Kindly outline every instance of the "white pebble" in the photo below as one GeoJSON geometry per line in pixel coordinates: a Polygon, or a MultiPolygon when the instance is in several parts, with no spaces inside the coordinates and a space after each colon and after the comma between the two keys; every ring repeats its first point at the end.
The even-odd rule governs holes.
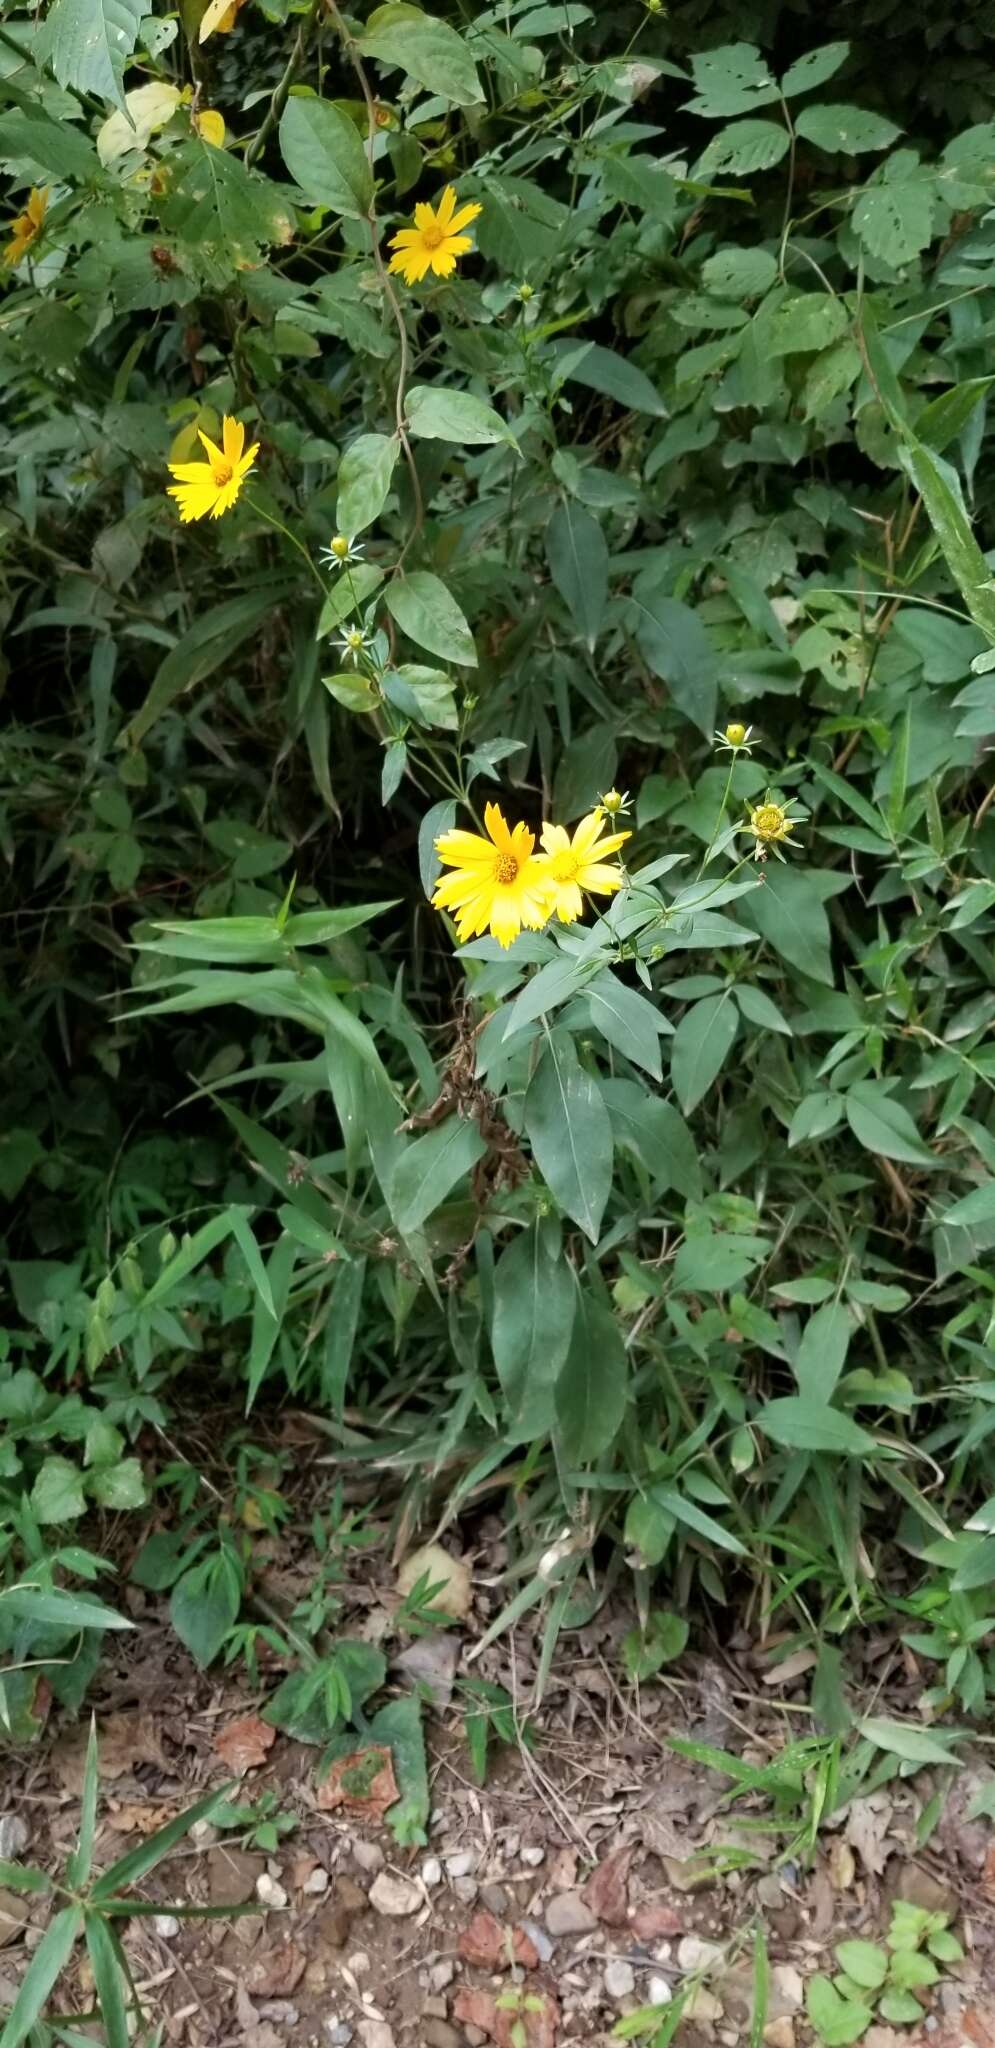
{"type": "Polygon", "coordinates": [[[422,1880],[426,1887],[433,1888],[442,1881],[442,1867],[438,1858],[431,1856],[425,1858],[421,1866],[421,1874],[422,1880]]]}
{"type": "Polygon", "coordinates": [[[180,1923],[177,1917],[168,1914],[153,1915],[153,1927],[155,1932],[161,1939],[168,1940],[173,1939],[178,1935],[180,1928],[180,1923]]]}
{"type": "Polygon", "coordinates": [[[524,1845],[521,1850],[521,1862],[530,1868],[538,1868],[545,1859],[545,1849],[540,1845],[524,1845]]]}
{"type": "Polygon", "coordinates": [[[308,1895],[320,1895],[327,1891],[330,1881],[328,1872],[319,1865],[306,1879],[303,1886],[304,1893],[308,1895]]]}
{"type": "Polygon", "coordinates": [[[0,1817],[0,1859],[10,1861],[19,1857],[29,1842],[29,1832],[26,1822],[17,1814],[5,1814],[0,1817]]]}
{"type": "Polygon", "coordinates": [[[667,1980],[660,1976],[654,1975],[650,1977],[647,1992],[647,2000],[650,2005],[661,2006],[668,2004],[672,2001],[672,1990],[667,1980]]]}
{"type": "Polygon", "coordinates": [[[256,1894],[261,1903],[270,1908],[281,1909],[287,1907],[288,1897],[283,1887],[265,1871],[256,1880],[256,1894]]]}
{"type": "Polygon", "coordinates": [[[608,1996],[614,2000],[619,2000],[632,1994],[635,1986],[635,1973],[630,1963],[623,1959],[619,1958],[612,1960],[606,1967],[604,1975],[605,1989],[608,1996]]]}
{"type": "Polygon", "coordinates": [[[476,1861],[474,1851],[461,1851],[446,1856],[445,1860],[446,1872],[450,1879],[469,1876],[473,1869],[476,1861]]]}

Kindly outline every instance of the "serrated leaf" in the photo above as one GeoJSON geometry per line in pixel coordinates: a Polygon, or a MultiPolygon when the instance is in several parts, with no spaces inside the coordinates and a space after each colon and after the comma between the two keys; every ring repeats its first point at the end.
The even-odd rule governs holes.
{"type": "Polygon", "coordinates": [[[836,41],[811,50],[791,64],[782,76],[780,83],[781,93],[787,98],[812,89],[834,76],[847,57],[850,46],[847,41],[836,41]]]}
{"type": "Polygon", "coordinates": [[[761,119],[732,122],[712,138],[695,166],[695,174],[699,179],[720,175],[745,176],[772,168],[781,161],[790,149],[790,137],[786,128],[774,121],[761,119]]]}
{"type": "Polygon", "coordinates": [[[901,150],[890,157],[856,200],[852,216],[854,230],[869,252],[891,265],[901,267],[909,263],[928,246],[932,238],[935,207],[935,184],[933,174],[921,164],[915,151],[901,150]]]}
{"type": "Polygon", "coordinates": [[[431,93],[439,95],[462,107],[482,103],[485,97],[474,63],[461,36],[449,24],[422,13],[420,9],[404,4],[389,4],[376,8],[355,44],[361,55],[391,67],[401,68],[431,93]]]}
{"type": "Polygon", "coordinates": [[[852,154],[889,148],[902,131],[883,115],[850,105],[820,102],[804,109],[795,117],[795,132],[825,151],[852,154]]]}
{"type": "MultiPolygon", "coordinates": [[[[144,7],[143,0],[53,0],[35,45],[39,60],[50,63],[58,82],[84,92],[90,92],[123,108],[125,101],[122,83],[125,63],[135,48],[144,7]]],[[[9,147],[5,132],[4,148],[9,147]]]]}
{"type": "Polygon", "coordinates": [[[369,214],[375,188],[369,162],[355,123],[329,100],[296,95],[289,98],[279,125],[280,149],[289,172],[310,203],[325,206],[348,218],[363,219],[369,214]]]}
{"type": "Polygon", "coordinates": [[[415,437],[440,440],[463,446],[479,446],[503,442],[517,450],[518,443],[510,427],[494,409],[470,392],[453,387],[415,385],[408,391],[405,406],[408,428],[415,437]]]}

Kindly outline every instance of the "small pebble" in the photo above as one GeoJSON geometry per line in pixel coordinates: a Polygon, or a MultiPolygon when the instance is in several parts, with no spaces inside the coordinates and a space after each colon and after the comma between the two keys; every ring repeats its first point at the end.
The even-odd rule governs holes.
{"type": "Polygon", "coordinates": [[[258,2009],[261,2017],[266,2020],[290,2026],[295,2025],[300,2017],[298,2007],[290,2001],[283,1999],[273,1999],[263,2002],[258,2009]]]}
{"type": "Polygon", "coordinates": [[[545,1922],[549,1934],[558,1938],[592,1932],[598,1925],[596,1916],[578,1892],[569,1891],[556,1894],[548,1900],[545,1910],[545,1922]]]}
{"type": "Polygon", "coordinates": [[[5,1814],[0,1817],[0,1859],[12,1861],[19,1857],[28,1844],[29,1838],[29,1830],[24,1820],[18,1814],[5,1814]]]}
{"type": "Polygon", "coordinates": [[[381,1871],[375,1879],[369,1894],[369,1903],[379,1914],[390,1917],[406,1917],[414,1914],[422,1903],[424,1895],[421,1886],[408,1878],[381,1871]]]}
{"type": "Polygon", "coordinates": [[[431,1995],[424,1998],[422,2005],[422,2019],[446,2019],[448,2010],[446,2001],[442,1996],[431,1995]]]}
{"type": "Polygon", "coordinates": [[[720,1945],[703,1939],[695,1935],[686,1935],[680,1941],[677,1951],[677,1965],[682,1972],[689,1973],[712,1968],[722,1955],[723,1951],[720,1945]]]}
{"type": "Polygon", "coordinates": [[[204,1847],[216,1844],[219,1839],[219,1829],[212,1823],[205,1819],[199,1819],[192,1824],[188,1832],[191,1840],[197,1847],[204,1847]]]}
{"type": "Polygon", "coordinates": [[[531,1940],[542,1962],[547,1962],[551,1960],[553,1952],[553,1945],[547,1933],[537,1922],[529,1918],[524,1918],[521,1923],[524,1930],[531,1940]]]}
{"type": "Polygon", "coordinates": [[[503,1918],[509,1909],[509,1895],[502,1885],[493,1883],[480,1886],[480,1901],[485,1908],[499,1918],[503,1918]]]}
{"type": "Polygon", "coordinates": [[[395,2048],[393,2029],[386,2023],[380,2020],[368,2019],[358,2023],[358,2034],[364,2048],[395,2048]]]}
{"type": "Polygon", "coordinates": [[[269,1908],[278,1909],[286,1908],[288,1901],[288,1896],[284,1888],[265,1871],[256,1880],[256,1894],[262,1904],[269,1908]]]}
{"type": "Polygon", "coordinates": [[[445,1861],[447,1875],[452,1879],[469,1875],[472,1871],[476,1861],[476,1857],[473,1851],[460,1851],[446,1856],[445,1861]]]}
{"type": "Polygon", "coordinates": [[[476,1880],[469,1876],[458,1876],[452,1882],[452,1889],[455,1895],[462,1904],[471,1905],[476,1902],[478,1895],[478,1886],[476,1880]]]}
{"type": "Polygon", "coordinates": [[[180,1923],[178,1917],[168,1914],[153,1915],[153,1929],[158,1936],[165,1940],[170,1940],[176,1937],[180,1930],[180,1923]]]}
{"type": "Polygon", "coordinates": [[[656,1974],[650,1977],[647,1989],[647,2001],[650,2005],[661,2006],[669,2004],[672,2000],[672,1988],[666,1979],[656,1974]]]}
{"type": "Polygon", "coordinates": [[[325,2039],[330,2048],[348,2048],[354,2037],[352,2027],[345,2022],[325,2020],[325,2039]]]}
{"type": "Polygon", "coordinates": [[[371,1967],[369,1955],[364,1951],[357,1951],[347,1958],[347,1966],[354,1976],[360,1977],[368,1973],[371,1967]]]}
{"type": "Polygon", "coordinates": [[[452,1958],[446,1957],[431,1965],[428,1974],[428,1980],[434,1993],[440,1992],[446,1989],[453,1981],[455,1974],[455,1963],[452,1958]]]}
{"type": "Polygon", "coordinates": [[[383,1868],[385,1860],[384,1852],[378,1843],[358,1838],[352,1843],[352,1856],[358,1867],[365,1872],[371,1874],[378,1872],[383,1868]]]}
{"type": "Polygon", "coordinates": [[[316,1896],[324,1894],[328,1889],[330,1881],[328,1872],[319,1865],[306,1879],[302,1887],[304,1894],[316,1896]]]}
{"type": "Polygon", "coordinates": [[[520,1851],[521,1861],[529,1868],[537,1868],[544,1862],[546,1850],[540,1845],[524,1845],[520,1851]]]}
{"type": "Polygon", "coordinates": [[[446,2019],[430,2018],[422,2023],[420,2038],[421,2048],[462,2048],[463,2038],[458,2029],[451,2025],[446,2019]]]}
{"type": "Polygon", "coordinates": [[[432,1888],[438,1885],[442,1879],[442,1867],[438,1858],[431,1856],[425,1858],[421,1866],[421,1874],[422,1880],[426,1887],[432,1888]]]}
{"type": "Polygon", "coordinates": [[[611,1961],[606,1967],[604,1974],[605,1990],[609,1997],[617,2001],[632,1994],[635,1987],[635,1973],[630,1963],[620,1958],[611,1961]]]}

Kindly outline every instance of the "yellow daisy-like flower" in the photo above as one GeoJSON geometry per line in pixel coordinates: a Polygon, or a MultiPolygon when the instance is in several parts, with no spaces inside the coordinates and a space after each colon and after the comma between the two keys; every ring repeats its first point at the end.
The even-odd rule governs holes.
{"type": "Polygon", "coordinates": [[[473,248],[472,239],[462,231],[483,211],[478,203],[467,203],[457,210],[457,195],[453,186],[447,185],[436,209],[426,202],[415,206],[414,227],[401,230],[393,236],[388,246],[396,251],[389,264],[390,273],[400,273],[409,285],[419,282],[429,270],[441,277],[448,277],[455,271],[457,258],[473,248]]]}
{"type": "Polygon", "coordinates": [[[168,494],[177,499],[182,523],[188,523],[204,517],[218,518],[235,504],[242,487],[252,468],[259,444],[244,448],[245,430],[244,425],[231,416],[224,416],[222,435],[223,447],[219,448],[199,429],[199,438],[207,453],[208,461],[167,465],[178,482],[168,487],[168,494]]]}
{"type": "Polygon", "coordinates": [[[554,891],[554,910],[561,922],[572,923],[583,914],[583,891],[610,896],[621,887],[624,878],[620,869],[607,861],[606,856],[615,853],[632,834],[626,831],[604,835],[607,821],[599,807],[582,819],[571,836],[566,827],[550,824],[542,827],[543,867],[554,891]]]}
{"type": "Polygon", "coordinates": [[[15,218],[11,225],[11,238],[3,250],[3,261],[9,267],[18,265],[43,229],[48,203],[48,188],[31,188],[24,212],[15,218]]]}
{"type": "Polygon", "coordinates": [[[750,809],[747,823],[742,829],[751,831],[756,839],[755,856],[759,861],[765,859],[768,849],[773,848],[776,854],[778,842],[789,840],[792,832],[799,820],[791,816],[786,806],[773,802],[769,789],[762,803],[750,809]]]}
{"type": "Polygon", "coordinates": [[[534,836],[521,821],[510,828],[497,804],[490,803],[485,810],[486,837],[457,828],[441,835],[434,843],[439,856],[454,872],[439,879],[432,898],[433,907],[453,912],[461,943],[488,930],[507,949],[523,926],[538,930],[548,922],[554,904],[544,861],[534,854],[534,836]]]}

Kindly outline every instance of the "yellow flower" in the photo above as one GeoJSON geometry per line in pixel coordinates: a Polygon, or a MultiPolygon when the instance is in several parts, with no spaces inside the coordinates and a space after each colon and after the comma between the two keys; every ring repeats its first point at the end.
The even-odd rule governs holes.
{"type": "Polygon", "coordinates": [[[244,451],[245,428],[238,420],[226,415],[223,422],[223,448],[219,449],[201,430],[199,436],[209,459],[205,462],[169,464],[170,472],[178,481],[167,489],[178,502],[182,523],[188,523],[207,516],[218,518],[233,506],[252,467],[259,444],[255,443],[244,451]]]}
{"type": "Polygon", "coordinates": [[[473,248],[472,239],[461,231],[482,212],[481,205],[474,203],[465,204],[456,212],[457,198],[455,189],[447,184],[436,211],[430,204],[421,203],[415,206],[414,227],[400,230],[387,245],[398,253],[392,256],[389,267],[391,273],[400,273],[409,285],[419,282],[430,269],[440,277],[450,276],[456,268],[456,258],[473,248]]]}
{"type": "Polygon", "coordinates": [[[599,808],[582,819],[571,837],[565,826],[545,825],[541,833],[545,871],[554,889],[554,909],[561,922],[571,923],[583,914],[582,891],[610,895],[622,887],[623,875],[619,868],[607,862],[605,856],[616,852],[632,834],[626,831],[602,837],[606,822],[599,808]]]}
{"type": "Polygon", "coordinates": [[[222,115],[215,110],[206,109],[196,115],[195,121],[198,133],[204,142],[214,147],[220,148],[224,146],[226,131],[225,123],[222,115]]]}
{"type": "Polygon", "coordinates": [[[786,807],[773,801],[769,790],[762,803],[750,809],[748,821],[742,829],[751,831],[756,839],[755,855],[758,860],[765,860],[768,848],[773,847],[776,854],[778,842],[788,840],[798,820],[790,815],[786,807]]]}
{"type": "Polygon", "coordinates": [[[746,739],[746,727],[740,722],[730,722],[725,729],[725,739],[732,746],[737,747],[742,746],[746,739]]]}
{"type": "Polygon", "coordinates": [[[491,803],[484,809],[487,837],[455,828],[434,841],[440,859],[455,871],[439,880],[432,898],[433,907],[454,912],[460,942],[489,930],[506,949],[522,928],[541,929],[552,913],[552,893],[542,859],[534,854],[534,836],[522,822],[509,827],[498,805],[491,803]]]}
{"type": "Polygon", "coordinates": [[[630,800],[628,792],[621,793],[613,788],[600,796],[596,810],[598,814],[606,814],[613,817],[626,813],[630,807],[630,800]]]}
{"type": "Polygon", "coordinates": [[[31,188],[24,212],[15,218],[11,225],[11,238],[3,252],[4,263],[11,267],[17,266],[43,229],[48,203],[48,188],[31,188]]]}

